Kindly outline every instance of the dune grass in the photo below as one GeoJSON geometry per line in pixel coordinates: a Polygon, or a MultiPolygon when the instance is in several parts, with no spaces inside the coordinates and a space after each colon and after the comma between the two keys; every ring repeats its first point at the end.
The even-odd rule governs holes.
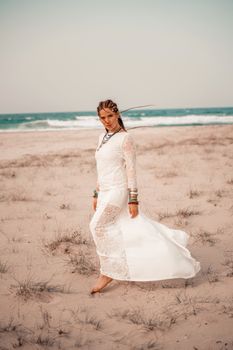
{"type": "Polygon", "coordinates": [[[214,237],[217,233],[218,232],[212,233],[206,230],[202,229],[200,229],[200,230],[194,233],[192,233],[193,239],[194,239],[194,243],[201,243],[203,245],[207,245],[212,246],[216,244],[217,240],[218,239],[214,237]]]}
{"type": "MultiPolygon", "coordinates": [[[[90,241],[86,238],[85,238],[81,229],[58,229],[56,232],[55,238],[50,241],[43,241],[43,245],[46,250],[51,253],[54,254],[59,247],[63,244],[82,245],[89,245],[90,241]]],[[[66,253],[69,252],[69,248],[68,251],[65,251],[66,253]]]]}
{"type": "Polygon", "coordinates": [[[200,211],[192,209],[186,208],[180,208],[182,209],[177,209],[175,213],[170,212],[168,211],[160,212],[158,213],[159,221],[160,221],[166,218],[176,217],[179,218],[186,218],[190,217],[194,215],[198,215],[201,214],[200,211]]]}
{"type": "Polygon", "coordinates": [[[169,329],[172,325],[172,324],[176,323],[176,318],[175,316],[168,313],[164,314],[164,316],[160,315],[149,315],[148,313],[144,313],[140,308],[133,308],[129,309],[122,310],[118,309],[113,309],[111,313],[108,314],[109,317],[115,317],[118,319],[126,320],[135,325],[142,326],[145,330],[150,331],[158,330],[163,331],[169,329]]]}
{"type": "Polygon", "coordinates": [[[10,291],[14,291],[15,295],[21,298],[25,301],[26,301],[33,298],[40,298],[46,293],[70,293],[69,288],[68,288],[64,285],[55,285],[50,283],[51,279],[44,281],[37,281],[33,278],[30,275],[23,280],[18,280],[14,277],[16,284],[12,284],[10,288],[10,291]]]}
{"type": "Polygon", "coordinates": [[[88,276],[96,272],[97,270],[97,268],[94,264],[91,259],[84,251],[80,250],[78,254],[73,254],[68,256],[68,264],[72,266],[72,273],[78,273],[82,275],[86,275],[88,276]]]}
{"type": "Polygon", "coordinates": [[[0,260],[0,273],[2,273],[3,274],[8,272],[10,267],[7,262],[0,260]]]}

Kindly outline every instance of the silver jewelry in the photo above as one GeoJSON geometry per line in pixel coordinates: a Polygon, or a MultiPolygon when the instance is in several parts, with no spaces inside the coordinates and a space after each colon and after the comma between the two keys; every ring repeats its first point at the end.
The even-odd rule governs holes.
{"type": "Polygon", "coordinates": [[[136,188],[128,188],[128,204],[132,203],[136,203],[136,204],[140,203],[138,201],[138,189],[136,188]]]}
{"type": "Polygon", "coordinates": [[[119,132],[122,128],[120,127],[117,131],[113,132],[106,132],[99,147],[98,146],[97,151],[101,148],[103,144],[107,143],[112,136],[119,132]]]}

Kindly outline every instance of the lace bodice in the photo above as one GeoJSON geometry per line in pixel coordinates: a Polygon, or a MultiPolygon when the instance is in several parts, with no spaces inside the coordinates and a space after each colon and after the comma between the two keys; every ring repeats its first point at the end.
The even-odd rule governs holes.
{"type": "Polygon", "coordinates": [[[98,150],[99,144],[100,146],[102,140],[105,133],[100,133],[98,145],[95,153],[95,157],[97,166],[97,187],[100,190],[107,190],[118,187],[126,187],[130,189],[137,188],[136,167],[136,149],[134,141],[132,135],[127,132],[120,132],[111,137],[111,139],[106,143],[98,150]]]}

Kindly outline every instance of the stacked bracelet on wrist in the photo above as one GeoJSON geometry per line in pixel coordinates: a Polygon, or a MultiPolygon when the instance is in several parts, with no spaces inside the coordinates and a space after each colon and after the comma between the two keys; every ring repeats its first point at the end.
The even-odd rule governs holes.
{"type": "Polygon", "coordinates": [[[95,190],[97,189],[93,190],[93,198],[98,198],[98,192],[95,190]]]}
{"type": "Polygon", "coordinates": [[[136,204],[138,205],[139,203],[137,198],[138,196],[138,191],[135,187],[134,189],[128,189],[128,196],[129,194],[128,200],[128,204],[136,204]]]}

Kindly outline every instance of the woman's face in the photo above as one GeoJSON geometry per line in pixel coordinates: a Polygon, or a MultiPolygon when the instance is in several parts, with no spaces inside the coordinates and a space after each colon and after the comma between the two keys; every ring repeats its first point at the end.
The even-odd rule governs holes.
{"type": "Polygon", "coordinates": [[[105,109],[100,110],[99,115],[100,120],[106,129],[108,129],[108,131],[114,131],[119,128],[120,125],[119,125],[118,121],[119,113],[116,113],[114,112],[110,109],[109,108],[105,108],[105,109]]]}

